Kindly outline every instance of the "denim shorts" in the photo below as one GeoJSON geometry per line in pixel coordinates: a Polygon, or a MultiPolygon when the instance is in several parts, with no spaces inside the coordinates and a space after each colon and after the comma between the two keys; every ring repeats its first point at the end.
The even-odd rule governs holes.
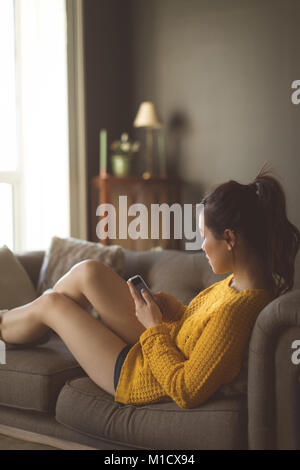
{"type": "Polygon", "coordinates": [[[127,345],[120,352],[115,364],[114,375],[114,387],[116,391],[119,379],[122,366],[125,360],[128,353],[132,346],[128,345],[127,345]]]}

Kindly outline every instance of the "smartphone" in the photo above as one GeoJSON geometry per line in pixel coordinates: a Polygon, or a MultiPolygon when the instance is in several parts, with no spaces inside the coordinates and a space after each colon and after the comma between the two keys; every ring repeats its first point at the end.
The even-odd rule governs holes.
{"type": "Polygon", "coordinates": [[[160,307],[160,306],[154,297],[147,285],[143,279],[140,275],[136,275],[128,279],[128,281],[131,281],[133,285],[143,300],[145,300],[144,299],[141,292],[142,289],[145,289],[151,297],[152,299],[157,305],[160,308],[162,315],[163,313],[160,307]]]}

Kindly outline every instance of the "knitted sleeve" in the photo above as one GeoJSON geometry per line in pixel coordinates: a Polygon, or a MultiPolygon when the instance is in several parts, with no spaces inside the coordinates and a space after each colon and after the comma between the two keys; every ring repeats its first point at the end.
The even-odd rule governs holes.
{"type": "Polygon", "coordinates": [[[167,395],[175,401],[181,408],[191,408],[197,406],[206,400],[224,383],[231,381],[239,372],[245,347],[250,335],[252,322],[248,320],[252,310],[241,311],[241,304],[225,304],[223,309],[214,313],[206,325],[188,359],[183,354],[172,340],[166,326],[162,324],[149,328],[141,335],[140,340],[143,353],[149,364],[151,371],[167,395]]]}

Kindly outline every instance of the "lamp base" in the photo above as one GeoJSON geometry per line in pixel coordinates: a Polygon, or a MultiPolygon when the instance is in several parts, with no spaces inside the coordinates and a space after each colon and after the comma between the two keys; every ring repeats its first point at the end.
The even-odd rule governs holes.
{"type": "Polygon", "coordinates": [[[151,178],[151,173],[147,171],[142,174],[143,179],[147,180],[151,178]]]}

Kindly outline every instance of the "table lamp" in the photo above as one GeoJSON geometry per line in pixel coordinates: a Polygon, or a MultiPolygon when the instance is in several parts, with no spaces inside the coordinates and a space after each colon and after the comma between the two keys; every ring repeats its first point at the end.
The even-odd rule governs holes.
{"type": "Polygon", "coordinates": [[[152,156],[153,150],[153,128],[161,128],[162,124],[160,123],[153,103],[151,102],[142,102],[138,110],[138,112],[134,121],[134,127],[146,127],[146,170],[143,174],[143,179],[149,179],[153,174],[152,156]]]}

